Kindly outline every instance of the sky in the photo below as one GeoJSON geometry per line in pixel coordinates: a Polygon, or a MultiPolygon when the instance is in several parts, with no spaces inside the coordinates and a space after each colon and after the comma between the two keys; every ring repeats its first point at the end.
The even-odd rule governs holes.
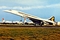
{"type": "Polygon", "coordinates": [[[30,14],[41,18],[48,19],[52,16],[55,16],[56,21],[60,21],[60,0],[0,0],[0,21],[1,21],[3,17],[5,20],[14,20],[14,21],[18,20],[18,21],[22,19],[24,19],[19,16],[14,15],[9,13],[4,12],[3,10],[10,10],[10,9],[24,12],[28,14],[30,14]]]}

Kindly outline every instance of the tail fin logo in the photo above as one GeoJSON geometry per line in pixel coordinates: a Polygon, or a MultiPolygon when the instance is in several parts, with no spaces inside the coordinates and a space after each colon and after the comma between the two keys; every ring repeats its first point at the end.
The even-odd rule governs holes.
{"type": "Polygon", "coordinates": [[[53,16],[48,20],[55,21],[55,17],[53,16]]]}

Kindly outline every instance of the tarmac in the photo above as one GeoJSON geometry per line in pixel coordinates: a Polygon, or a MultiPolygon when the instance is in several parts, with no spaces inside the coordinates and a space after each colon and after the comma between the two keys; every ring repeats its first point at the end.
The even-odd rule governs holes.
{"type": "Polygon", "coordinates": [[[41,25],[43,26],[38,25],[34,26],[36,25],[32,25],[22,24],[0,24],[0,27],[60,27],[60,26],[55,25],[57,26],[49,25],[41,25]]]}

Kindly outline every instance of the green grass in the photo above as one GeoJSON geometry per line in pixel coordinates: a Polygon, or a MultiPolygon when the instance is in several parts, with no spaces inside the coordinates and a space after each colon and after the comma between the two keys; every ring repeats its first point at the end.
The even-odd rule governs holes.
{"type": "Polygon", "coordinates": [[[39,40],[37,39],[42,40],[60,40],[60,28],[41,28],[37,27],[39,28],[31,27],[32,28],[28,27],[30,28],[22,27],[20,28],[0,28],[0,37],[4,36],[5,37],[11,37],[16,39],[17,37],[22,39],[22,38],[26,39],[26,38],[31,40],[35,39],[33,40],[39,40]]]}

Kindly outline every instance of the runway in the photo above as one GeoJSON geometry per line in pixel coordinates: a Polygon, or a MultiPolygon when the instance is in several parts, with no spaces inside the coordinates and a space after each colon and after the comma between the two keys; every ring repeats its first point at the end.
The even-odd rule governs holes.
{"type": "Polygon", "coordinates": [[[56,26],[58,25],[55,26],[51,25],[41,25],[43,26],[38,25],[34,26],[36,25],[32,25],[20,24],[0,24],[0,27],[48,27],[46,28],[51,27],[60,27],[60,26],[56,26]]]}

